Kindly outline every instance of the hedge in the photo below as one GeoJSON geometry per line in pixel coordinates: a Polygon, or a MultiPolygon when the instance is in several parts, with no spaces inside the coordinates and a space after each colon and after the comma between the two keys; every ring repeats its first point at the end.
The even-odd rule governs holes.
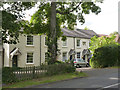
{"type": "Polygon", "coordinates": [[[119,57],[120,53],[120,46],[116,45],[106,45],[108,46],[101,47],[95,50],[95,51],[92,58],[91,58],[90,62],[90,66],[93,68],[100,68],[109,67],[116,66],[120,65],[120,61],[119,57]]]}
{"type": "Polygon", "coordinates": [[[45,65],[30,67],[15,68],[9,67],[3,67],[2,72],[2,82],[5,83],[10,83],[22,81],[27,80],[38,78],[46,76],[50,76],[55,75],[67,73],[75,72],[75,67],[73,65],[64,63],[62,65],[62,63],[60,64],[45,65]]]}

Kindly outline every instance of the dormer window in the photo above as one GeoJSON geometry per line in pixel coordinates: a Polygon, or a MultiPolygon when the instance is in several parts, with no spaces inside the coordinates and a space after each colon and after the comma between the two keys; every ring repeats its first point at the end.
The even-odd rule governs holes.
{"type": "Polygon", "coordinates": [[[86,46],[86,42],[83,42],[83,46],[86,46]]]}

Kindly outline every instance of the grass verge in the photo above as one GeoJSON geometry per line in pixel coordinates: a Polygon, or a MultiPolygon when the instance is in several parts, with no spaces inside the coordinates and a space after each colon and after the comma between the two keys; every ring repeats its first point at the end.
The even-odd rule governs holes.
{"type": "Polygon", "coordinates": [[[3,89],[8,88],[22,88],[34,85],[38,85],[52,82],[64,80],[71,79],[79,77],[86,77],[87,75],[85,73],[81,72],[75,72],[73,73],[69,73],[58,75],[51,76],[47,77],[49,76],[37,79],[30,80],[18,82],[17,83],[9,84],[8,85],[3,87],[3,89]]]}

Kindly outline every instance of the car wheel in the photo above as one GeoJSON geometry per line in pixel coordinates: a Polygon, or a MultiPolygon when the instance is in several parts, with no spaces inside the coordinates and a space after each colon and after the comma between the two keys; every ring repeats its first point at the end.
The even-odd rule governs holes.
{"type": "Polygon", "coordinates": [[[89,64],[86,64],[86,67],[89,67],[89,64]]]}
{"type": "Polygon", "coordinates": [[[90,65],[86,64],[86,68],[87,67],[90,65]]]}
{"type": "Polygon", "coordinates": [[[78,63],[76,66],[76,68],[79,68],[80,67],[78,63]]]}

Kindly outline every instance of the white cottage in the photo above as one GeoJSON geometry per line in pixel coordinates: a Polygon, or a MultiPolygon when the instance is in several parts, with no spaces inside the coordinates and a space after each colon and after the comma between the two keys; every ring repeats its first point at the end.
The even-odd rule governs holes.
{"type": "MultiPolygon", "coordinates": [[[[46,35],[33,35],[29,36],[25,35],[21,35],[19,39],[20,43],[16,44],[17,45],[9,44],[3,44],[3,57],[2,59],[4,68],[5,67],[19,67],[34,66],[38,66],[42,64],[43,63],[45,63],[47,48],[45,40],[46,40],[46,35]]],[[[89,49],[89,46],[90,38],[97,34],[92,30],[83,30],[79,29],[73,30],[68,30],[67,28],[63,28],[62,30],[63,32],[63,36],[67,36],[67,37],[66,41],[62,41],[61,38],[59,38],[58,43],[58,49],[60,50],[58,56],[57,55],[57,60],[65,61],[66,60],[74,58],[82,58],[84,55],[85,60],[87,60],[89,52],[88,47],[89,49]]]]}

